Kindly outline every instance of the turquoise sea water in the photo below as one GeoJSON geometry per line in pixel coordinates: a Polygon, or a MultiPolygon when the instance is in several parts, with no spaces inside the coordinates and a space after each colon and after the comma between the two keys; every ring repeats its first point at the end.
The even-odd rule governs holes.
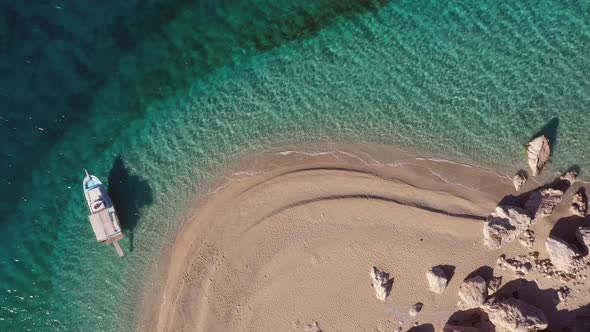
{"type": "Polygon", "coordinates": [[[331,142],[370,142],[385,143],[491,167],[507,173],[524,166],[522,146],[545,125],[558,130],[551,172],[575,165],[590,173],[590,146],[587,142],[587,130],[590,126],[590,1],[359,1],[208,0],[194,1],[36,1],[4,1],[0,1],[0,280],[0,331],[40,330],[131,330],[144,276],[183,217],[182,208],[214,173],[241,153],[296,143],[331,142]],[[87,221],[81,188],[82,168],[87,168],[108,183],[127,235],[122,247],[129,254],[125,260],[117,260],[113,248],[96,243],[87,221]]]}

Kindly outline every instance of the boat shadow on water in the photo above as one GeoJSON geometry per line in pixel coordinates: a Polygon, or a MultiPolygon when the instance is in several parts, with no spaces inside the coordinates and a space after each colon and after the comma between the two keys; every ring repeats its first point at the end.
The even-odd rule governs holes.
{"type": "Polygon", "coordinates": [[[133,251],[134,232],[140,220],[140,209],[153,204],[153,193],[148,181],[144,178],[138,175],[131,174],[130,169],[126,166],[122,157],[119,154],[114,161],[108,177],[108,193],[116,209],[121,226],[126,236],[128,236],[130,245],[129,252],[133,251]]]}

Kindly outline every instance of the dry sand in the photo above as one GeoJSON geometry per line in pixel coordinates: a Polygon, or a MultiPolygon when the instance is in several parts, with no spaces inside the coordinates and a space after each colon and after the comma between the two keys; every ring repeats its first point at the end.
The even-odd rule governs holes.
{"type": "MultiPolygon", "coordinates": [[[[397,152],[383,146],[331,146],[314,148],[330,152],[318,153],[272,151],[243,158],[231,168],[242,171],[226,174],[225,183],[211,194],[203,195],[195,205],[191,218],[182,228],[158,265],[158,271],[142,307],[139,329],[153,331],[314,331],[314,321],[322,331],[391,331],[402,324],[404,332],[417,322],[420,326],[413,331],[439,331],[457,309],[459,284],[477,269],[484,277],[503,276],[503,284],[516,279],[512,271],[499,269],[495,262],[502,253],[510,257],[526,254],[530,251],[516,241],[494,252],[483,245],[482,234],[483,220],[503,197],[512,191],[511,179],[484,169],[397,152]],[[392,292],[384,302],[376,299],[369,273],[374,265],[388,272],[394,279],[392,292]],[[440,295],[429,290],[425,273],[435,265],[447,265],[453,274],[445,291],[440,295]],[[417,302],[424,303],[416,317],[409,316],[409,308],[417,302]]],[[[562,285],[558,280],[543,278],[534,271],[524,277],[530,281],[512,282],[509,286],[519,288],[521,299],[533,301],[549,316],[552,328],[563,327],[588,296],[588,286],[571,284],[572,294],[566,303],[555,305],[556,291],[562,285]]],[[[533,247],[544,255],[543,243],[557,219],[569,215],[566,211],[575,188],[570,190],[552,218],[547,218],[533,226],[537,240],[533,247]]],[[[524,189],[530,189],[536,185],[530,180],[524,189]]]]}

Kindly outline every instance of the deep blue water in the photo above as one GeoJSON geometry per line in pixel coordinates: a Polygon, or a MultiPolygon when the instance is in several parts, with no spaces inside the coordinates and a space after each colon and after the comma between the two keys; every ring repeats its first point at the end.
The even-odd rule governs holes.
{"type": "Polygon", "coordinates": [[[524,166],[522,145],[547,125],[558,131],[551,173],[576,165],[584,172],[590,170],[590,145],[586,143],[590,104],[590,1],[407,1],[119,1],[1,1],[0,6],[0,307],[0,330],[132,330],[134,309],[141,296],[141,281],[183,215],[178,210],[213,174],[239,153],[294,143],[325,142],[378,142],[451,157],[509,172],[524,166]],[[88,223],[80,186],[84,166],[108,183],[128,236],[123,244],[129,255],[124,261],[115,260],[112,248],[95,243],[88,223]]]}

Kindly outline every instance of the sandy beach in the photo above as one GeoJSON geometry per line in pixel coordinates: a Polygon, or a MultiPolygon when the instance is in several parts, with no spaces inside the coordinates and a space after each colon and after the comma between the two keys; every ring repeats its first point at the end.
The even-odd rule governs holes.
{"type": "MultiPolygon", "coordinates": [[[[547,257],[544,247],[545,239],[556,230],[569,241],[574,238],[575,225],[587,224],[583,217],[557,229],[563,218],[571,218],[568,208],[578,183],[568,190],[554,213],[531,226],[536,240],[528,249],[515,240],[494,251],[484,245],[482,228],[486,218],[504,197],[514,192],[510,178],[482,168],[393,150],[385,146],[326,146],[313,149],[308,147],[265,152],[240,158],[220,180],[220,186],[196,199],[187,220],[157,265],[150,289],[142,305],[138,328],[147,331],[390,331],[398,328],[415,331],[442,331],[446,323],[477,327],[482,331],[495,331],[479,308],[462,313],[458,306],[460,285],[467,278],[478,274],[488,281],[494,276],[503,278],[500,291],[537,306],[547,316],[551,330],[563,328],[579,313],[590,288],[582,282],[570,282],[567,300],[558,301],[558,290],[566,284],[556,278],[548,278],[534,268],[520,277],[511,269],[501,269],[497,263],[499,256],[516,257],[538,250],[540,259],[547,257]],[[369,273],[374,266],[387,271],[393,279],[392,290],[384,302],[376,298],[369,273]],[[448,279],[448,286],[439,294],[429,290],[426,272],[434,266],[442,266],[448,279]],[[423,303],[421,311],[414,317],[408,311],[416,303],[423,303]]],[[[541,184],[533,180],[526,183],[523,192],[541,184]]]]}

